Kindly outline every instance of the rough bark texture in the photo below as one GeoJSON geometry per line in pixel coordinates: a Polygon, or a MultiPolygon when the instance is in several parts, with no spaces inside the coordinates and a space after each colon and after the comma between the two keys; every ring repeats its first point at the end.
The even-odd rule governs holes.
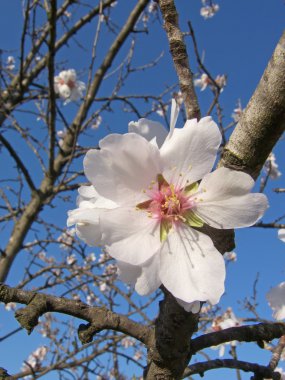
{"type": "Polygon", "coordinates": [[[186,113],[188,119],[195,118],[200,118],[200,110],[193,82],[193,77],[189,63],[189,59],[181,30],[180,31],[178,20],[178,14],[175,5],[174,0],[159,0],[159,4],[164,20],[164,26],[168,39],[170,48],[170,52],[172,56],[176,72],[178,76],[181,91],[183,95],[186,113]]]}
{"type": "Polygon", "coordinates": [[[165,295],[164,300],[160,302],[160,308],[159,315],[155,323],[155,335],[148,352],[148,366],[145,372],[145,378],[150,380],[153,379],[165,380],[180,379],[191,357],[190,346],[190,339],[193,332],[197,330],[199,315],[197,314],[188,313],[178,305],[173,296],[164,289],[165,295]]]}
{"type": "Polygon", "coordinates": [[[249,102],[241,119],[234,131],[225,149],[221,163],[222,165],[247,172],[256,179],[266,159],[285,129],[285,31],[279,41],[271,59],[252,97],[249,102]]]}
{"type": "Polygon", "coordinates": [[[150,328],[134,321],[123,315],[111,311],[104,307],[92,307],[82,302],[69,299],[62,297],[57,297],[40,293],[13,288],[0,283],[0,300],[5,303],[14,302],[28,305],[16,311],[15,316],[22,327],[26,329],[29,334],[33,331],[34,327],[38,324],[38,320],[40,316],[48,312],[53,312],[62,313],[68,315],[87,321],[86,325],[80,324],[78,332],[79,338],[83,344],[90,342],[95,334],[103,330],[108,329],[125,333],[139,340],[147,346],[150,344],[153,332],[150,328]]]}

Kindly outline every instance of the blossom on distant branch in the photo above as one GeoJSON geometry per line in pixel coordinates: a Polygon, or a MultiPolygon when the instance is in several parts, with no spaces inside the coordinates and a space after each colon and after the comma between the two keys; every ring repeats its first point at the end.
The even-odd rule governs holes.
{"type": "Polygon", "coordinates": [[[77,80],[77,75],[75,69],[65,70],[60,72],[58,76],[55,76],[54,81],[54,85],[55,93],[59,95],[63,100],[65,100],[64,104],[74,101],[78,100],[83,97],[83,92],[86,88],[84,82],[77,80]]]}
{"type": "MultiPolygon", "coordinates": [[[[231,307],[230,307],[220,316],[218,316],[213,319],[212,326],[212,330],[215,331],[220,331],[228,328],[240,326],[241,325],[241,321],[236,317],[231,307]]],[[[215,349],[218,348],[219,350],[219,357],[220,357],[224,356],[226,347],[226,345],[230,345],[230,346],[234,347],[237,345],[237,341],[233,341],[222,344],[211,348],[215,349]]]]}
{"type": "Polygon", "coordinates": [[[38,348],[29,356],[27,361],[23,363],[22,369],[23,371],[31,369],[31,368],[35,370],[36,369],[40,368],[40,367],[48,352],[48,348],[45,346],[41,346],[38,348]]]}
{"type": "Polygon", "coordinates": [[[239,122],[240,119],[244,110],[243,110],[241,105],[241,101],[239,100],[237,104],[237,106],[233,111],[232,115],[231,115],[233,119],[236,123],[239,122]]]}
{"type": "Polygon", "coordinates": [[[102,118],[99,114],[91,125],[91,129],[98,129],[100,125],[102,122],[102,118]]]}
{"type": "Polygon", "coordinates": [[[285,282],[281,282],[278,286],[274,287],[267,293],[266,297],[268,301],[269,305],[273,311],[273,317],[278,320],[285,319],[285,282]]]}
{"type": "Polygon", "coordinates": [[[204,73],[200,76],[201,77],[194,80],[194,84],[196,87],[200,87],[201,91],[204,91],[211,82],[211,81],[207,74],[204,73]]]}
{"type": "Polygon", "coordinates": [[[183,95],[181,91],[177,91],[179,92],[174,92],[173,95],[173,100],[174,98],[178,106],[181,106],[183,104],[184,100],[183,95]]]}
{"type": "Polygon", "coordinates": [[[283,228],[281,229],[279,229],[278,232],[278,238],[283,242],[285,242],[285,229],[283,228]]]}
{"type": "Polygon", "coordinates": [[[264,165],[264,170],[267,175],[272,179],[276,179],[280,177],[282,173],[280,172],[278,168],[278,164],[276,162],[276,158],[274,153],[272,152],[271,152],[268,157],[264,165]]]}
{"type": "Polygon", "coordinates": [[[227,252],[223,255],[225,260],[235,262],[237,259],[237,255],[236,253],[232,251],[233,252],[227,252]]]}
{"type": "Polygon", "coordinates": [[[222,74],[224,75],[217,75],[215,79],[215,81],[218,85],[220,87],[221,91],[222,92],[227,83],[227,79],[226,75],[222,74]]]}
{"type": "Polygon", "coordinates": [[[6,65],[6,69],[10,71],[14,70],[15,68],[15,58],[12,56],[8,56],[7,58],[6,65]]]}
{"type": "Polygon", "coordinates": [[[210,117],[204,117],[199,122],[195,119],[187,120],[183,129],[174,128],[178,115],[178,108],[173,100],[169,134],[160,123],[145,119],[129,123],[129,133],[123,135],[111,134],[99,142],[100,149],[89,150],[84,160],[84,171],[92,185],[79,187],[78,208],[69,212],[68,225],[76,224],[77,233],[87,244],[105,246],[106,251],[117,260],[120,276],[123,281],[134,284],[138,294],[147,295],[159,288],[162,283],[187,311],[199,312],[200,301],[207,301],[216,305],[224,291],[225,268],[224,259],[208,236],[195,229],[206,223],[215,228],[228,229],[253,225],[263,214],[267,207],[267,200],[264,194],[249,194],[255,182],[248,174],[222,167],[210,173],[216,159],[216,155],[221,141],[221,135],[217,126],[210,117]]]}
{"type": "Polygon", "coordinates": [[[17,306],[17,304],[13,302],[10,302],[5,305],[5,309],[8,311],[15,311],[15,310],[17,306]]]}
{"type": "Polygon", "coordinates": [[[219,5],[212,2],[208,5],[206,5],[208,1],[204,0],[202,2],[204,6],[201,8],[200,13],[200,14],[204,19],[208,19],[213,17],[219,10],[219,5]]]}

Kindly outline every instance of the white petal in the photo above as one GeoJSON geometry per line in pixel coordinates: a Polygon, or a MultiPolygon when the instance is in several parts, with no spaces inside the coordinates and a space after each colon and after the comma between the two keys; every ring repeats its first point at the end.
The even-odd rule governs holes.
{"type": "Polygon", "coordinates": [[[273,317],[278,320],[285,319],[285,282],[281,282],[278,286],[273,288],[267,293],[266,297],[268,301],[269,305],[273,311],[273,317]]]}
{"type": "Polygon", "coordinates": [[[132,265],[119,261],[116,262],[118,269],[118,278],[124,282],[128,284],[134,285],[136,283],[137,279],[141,274],[142,270],[141,271],[141,267],[132,265]]]}
{"type": "Polygon", "coordinates": [[[212,304],[216,304],[219,300],[224,291],[225,267],[224,261],[222,255],[216,250],[211,239],[206,235],[182,225],[169,233],[168,237],[161,250],[160,278],[165,287],[171,292],[173,296],[187,303],[198,301],[208,301],[212,304]]]}
{"type": "Polygon", "coordinates": [[[142,272],[140,276],[139,276],[135,285],[135,288],[139,295],[149,295],[160,287],[161,283],[159,276],[159,263],[160,265],[159,258],[160,260],[159,254],[156,254],[145,263],[144,263],[142,267],[141,266],[142,272]]]}
{"type": "Polygon", "coordinates": [[[100,209],[92,207],[92,204],[89,202],[84,202],[83,205],[84,207],[79,208],[69,211],[68,212],[67,226],[70,226],[77,223],[85,223],[98,224],[99,222],[99,217],[100,209]],[[91,205],[91,208],[86,205],[87,203],[91,205]]]}
{"type": "Polygon", "coordinates": [[[217,126],[209,116],[201,119],[197,124],[197,119],[188,120],[182,129],[175,129],[171,138],[166,140],[160,150],[164,168],[163,175],[168,182],[178,184],[182,187],[197,181],[207,174],[212,168],[216,158],[217,151],[221,141],[221,135],[217,126]]]}
{"type": "Polygon", "coordinates": [[[278,232],[278,237],[281,241],[285,242],[285,229],[279,229],[278,232]]]}
{"type": "Polygon", "coordinates": [[[150,141],[154,138],[156,138],[157,145],[160,147],[163,143],[168,133],[166,129],[161,123],[152,121],[144,118],[137,120],[137,122],[133,122],[133,121],[129,123],[128,128],[129,132],[133,132],[138,134],[140,135],[149,141],[150,141]]]}
{"type": "Polygon", "coordinates": [[[172,99],[171,108],[170,125],[170,131],[168,137],[169,138],[171,138],[173,134],[174,130],[178,117],[180,109],[180,108],[175,99],[172,99]]]}
{"type": "MultiPolygon", "coordinates": [[[[101,232],[99,226],[99,215],[102,209],[95,208],[91,207],[89,209],[86,205],[86,209],[85,207],[75,209],[68,212],[67,226],[72,226],[70,225],[76,224],[76,232],[79,238],[83,240],[87,245],[94,246],[100,244],[101,240],[101,232]]],[[[93,204],[88,202],[84,202],[85,204],[93,204]]]]}
{"type": "Polygon", "coordinates": [[[205,200],[210,200],[214,199],[218,200],[232,197],[233,196],[238,196],[248,194],[251,190],[254,185],[254,181],[251,176],[245,173],[238,171],[233,170],[223,167],[217,169],[211,173],[207,174],[202,180],[199,187],[200,191],[206,190],[201,197],[205,200]]]}
{"type": "Polygon", "coordinates": [[[184,308],[184,310],[188,312],[192,312],[194,314],[199,313],[199,312],[201,308],[201,303],[199,301],[195,301],[190,303],[185,302],[177,298],[176,299],[177,303],[184,308]]]}
{"type": "Polygon", "coordinates": [[[161,173],[159,153],[158,148],[151,144],[144,138],[134,133],[130,133],[123,135],[112,134],[101,140],[100,144],[101,150],[89,150],[84,160],[84,167],[86,176],[96,188],[101,195],[115,202],[120,205],[135,205],[146,199],[143,190],[150,186],[151,182],[157,178],[157,174],[161,173]]]}
{"type": "Polygon", "coordinates": [[[98,194],[94,187],[92,185],[90,186],[83,186],[79,187],[78,191],[79,195],[85,198],[98,198],[99,195],[98,194]]]}
{"type": "Polygon", "coordinates": [[[200,183],[197,207],[195,212],[207,223],[212,227],[225,229],[245,227],[253,225],[257,220],[261,218],[268,206],[267,198],[264,194],[256,193],[248,194],[254,183],[250,176],[244,173],[224,168],[220,168],[206,176],[200,183]]]}
{"type": "Polygon", "coordinates": [[[99,194],[97,192],[92,185],[90,186],[82,186],[78,189],[79,195],[77,199],[77,205],[81,208],[103,208],[110,209],[118,207],[118,205],[114,202],[108,199],[103,197],[99,194]]]}
{"type": "Polygon", "coordinates": [[[99,227],[99,223],[95,224],[82,223],[78,223],[77,225],[76,223],[76,233],[79,238],[84,241],[87,245],[92,246],[97,246],[101,244],[101,237],[102,235],[99,227]]]}
{"type": "Polygon", "coordinates": [[[120,261],[133,265],[140,265],[144,263],[158,251],[160,247],[160,238],[159,225],[156,220],[147,217],[147,212],[126,208],[120,208],[106,211],[100,215],[100,227],[103,234],[102,241],[110,255],[120,261]]]}

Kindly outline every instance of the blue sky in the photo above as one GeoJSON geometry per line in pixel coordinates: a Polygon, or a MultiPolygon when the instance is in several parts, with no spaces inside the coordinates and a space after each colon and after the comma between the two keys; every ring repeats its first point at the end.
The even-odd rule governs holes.
{"type": "MultiPolygon", "coordinates": [[[[191,20],[195,31],[200,52],[205,51],[205,65],[215,77],[218,74],[228,74],[228,84],[221,96],[225,125],[231,121],[231,114],[239,98],[244,107],[257,85],[284,27],[285,6],[283,0],[225,0],[217,1],[221,8],[214,18],[205,21],[199,14],[201,4],[200,0],[176,0],[182,27],[187,31],[187,21],[191,20]]],[[[226,284],[226,292],[221,302],[222,309],[232,305],[237,316],[243,317],[247,315],[239,302],[252,293],[252,285],[259,272],[258,293],[260,314],[266,318],[271,318],[271,312],[265,300],[265,295],[269,288],[284,280],[285,262],[285,245],[277,239],[277,230],[251,228],[236,232],[236,251],[238,258],[236,263],[229,265],[226,284]]],[[[177,81],[164,32],[160,25],[155,24],[147,37],[136,35],[137,45],[134,57],[134,63],[145,64],[154,59],[163,51],[164,55],[158,66],[134,76],[120,92],[125,93],[150,93],[157,96],[167,85],[172,85],[177,81]]],[[[5,51],[4,56],[13,55],[17,57],[19,53],[21,18],[21,2],[17,0],[1,3],[0,22],[0,48],[5,51]]],[[[34,333],[28,338],[25,332],[21,332],[0,345],[1,364],[11,372],[17,372],[25,356],[43,341],[39,334],[34,333]],[[15,348],[21,345],[21,350],[15,353],[15,348]]],[[[94,26],[90,25],[76,37],[83,41],[87,49],[79,54],[77,44],[71,43],[57,57],[57,61],[66,61],[65,68],[73,67],[82,72],[82,80],[86,80],[86,69],[90,55],[90,48],[94,34],[94,26]]],[[[115,112],[106,116],[101,127],[83,140],[87,144],[96,146],[99,140],[110,131],[123,133],[127,131],[127,124],[134,118],[117,106],[115,112]]],[[[278,180],[269,182],[266,192],[270,200],[270,207],[263,220],[269,223],[282,214],[285,195],[272,193],[274,187],[284,187],[284,174],[278,180]]],[[[268,354],[254,348],[253,344],[243,349],[237,348],[245,356],[240,359],[258,361],[260,356],[262,364],[267,364],[268,354]]],[[[0,323],[0,337],[18,325],[9,312],[4,312],[1,306],[0,323]]],[[[135,4],[134,0],[127,2],[120,0],[113,16],[117,23],[122,25],[130,8],[135,4]]],[[[280,141],[274,150],[281,173],[285,170],[284,162],[285,158],[284,141],[280,141]]],[[[207,110],[211,100],[210,90],[202,92],[197,90],[203,113],[207,110]]],[[[221,372],[210,372],[205,375],[205,379],[217,379],[226,376],[228,380],[235,379],[234,371],[227,371],[226,375],[221,372]]],[[[110,42],[114,37],[104,34],[98,54],[98,65],[110,42]]],[[[197,72],[190,38],[186,39],[193,73],[197,72]]],[[[112,79],[107,79],[99,91],[102,96],[110,92],[113,84],[112,79]]],[[[77,109],[76,104],[64,107],[68,119],[71,120],[77,109]]],[[[126,55],[131,42],[128,40],[113,68],[126,55]]],[[[10,278],[10,283],[16,283],[18,270],[16,266],[14,274],[10,278]]],[[[66,210],[62,210],[60,219],[65,226],[66,210]]],[[[152,104],[140,104],[143,113],[152,104]]],[[[55,379],[54,375],[46,375],[45,379],[55,379]]],[[[20,257],[16,262],[19,267],[22,263],[20,257]]],[[[154,119],[163,121],[158,115],[154,115],[154,119]]],[[[245,374],[242,379],[249,379],[250,375],[245,374]]],[[[74,205],[76,196],[74,193],[74,205]]]]}

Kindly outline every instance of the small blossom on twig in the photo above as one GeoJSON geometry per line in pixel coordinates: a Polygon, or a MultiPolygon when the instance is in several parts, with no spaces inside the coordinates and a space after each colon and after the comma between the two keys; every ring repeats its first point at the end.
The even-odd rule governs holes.
{"type": "Polygon", "coordinates": [[[83,97],[83,92],[86,88],[84,82],[77,80],[77,75],[75,69],[65,70],[60,72],[58,76],[55,76],[54,81],[54,87],[55,93],[59,95],[64,101],[65,99],[64,105],[72,101],[76,101],[83,97]]]}

